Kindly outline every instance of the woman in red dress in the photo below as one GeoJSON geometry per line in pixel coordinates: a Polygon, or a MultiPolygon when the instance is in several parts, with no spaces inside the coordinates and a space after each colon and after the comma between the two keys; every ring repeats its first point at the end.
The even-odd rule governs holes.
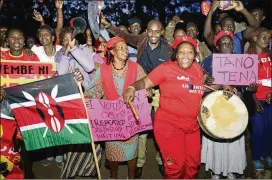
{"type": "Polygon", "coordinates": [[[184,178],[195,178],[199,164],[200,166],[200,132],[197,117],[200,107],[201,101],[204,91],[204,74],[200,65],[195,60],[197,45],[196,41],[188,36],[183,36],[176,39],[172,46],[175,51],[174,60],[162,64],[156,68],[146,77],[129,86],[127,90],[122,94],[126,103],[133,100],[135,91],[143,89],[147,89],[159,85],[161,94],[159,107],[155,114],[154,129],[155,137],[162,155],[165,169],[165,178],[171,178],[175,179],[184,178]]]}

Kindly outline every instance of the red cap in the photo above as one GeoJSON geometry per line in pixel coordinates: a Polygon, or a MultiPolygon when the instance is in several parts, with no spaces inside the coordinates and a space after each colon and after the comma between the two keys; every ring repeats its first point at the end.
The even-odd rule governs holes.
{"type": "Polygon", "coordinates": [[[232,32],[226,31],[220,31],[216,36],[214,39],[214,43],[213,41],[215,47],[217,42],[221,37],[225,36],[228,36],[232,38],[233,41],[234,37],[234,36],[232,32]]]}
{"type": "Polygon", "coordinates": [[[110,39],[107,43],[105,49],[105,57],[107,54],[108,49],[112,49],[118,42],[122,41],[126,42],[125,41],[123,38],[119,37],[114,37],[110,39]]]}
{"type": "Polygon", "coordinates": [[[173,43],[172,48],[175,49],[176,49],[178,45],[184,42],[185,42],[189,43],[193,45],[196,51],[197,51],[197,43],[194,39],[189,36],[185,35],[186,36],[181,36],[176,39],[173,43]]]}

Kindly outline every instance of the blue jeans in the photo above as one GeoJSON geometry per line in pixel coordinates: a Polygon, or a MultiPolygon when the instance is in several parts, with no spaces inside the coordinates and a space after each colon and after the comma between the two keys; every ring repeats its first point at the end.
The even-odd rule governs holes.
{"type": "Polygon", "coordinates": [[[271,105],[269,105],[263,101],[261,101],[261,103],[264,109],[264,113],[257,113],[253,116],[251,118],[252,133],[251,137],[252,147],[252,156],[253,160],[260,160],[261,157],[267,157],[272,151],[272,114],[271,110],[272,110],[271,105]]]}

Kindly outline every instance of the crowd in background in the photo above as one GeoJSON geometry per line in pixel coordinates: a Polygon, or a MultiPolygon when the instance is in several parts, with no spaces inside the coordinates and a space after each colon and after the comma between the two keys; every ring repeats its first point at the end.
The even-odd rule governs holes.
{"type": "MultiPolygon", "coordinates": [[[[18,28],[0,26],[1,60],[15,60],[49,62],[56,63],[57,75],[67,74],[73,70],[78,70],[83,78],[82,86],[86,97],[113,100],[117,100],[122,94],[126,102],[133,99],[134,91],[146,89],[150,104],[150,112],[154,118],[154,140],[158,145],[156,159],[160,172],[167,178],[195,178],[200,164],[205,164],[205,170],[211,172],[211,178],[218,179],[225,177],[229,179],[244,178],[244,171],[247,165],[246,148],[246,140],[251,146],[253,167],[258,172],[265,172],[266,167],[272,169],[272,134],[271,103],[271,87],[262,86],[262,80],[271,79],[271,36],[272,30],[261,26],[265,17],[264,9],[257,7],[251,10],[246,9],[241,1],[236,1],[236,6],[231,10],[242,14],[247,22],[239,23],[225,11],[220,15],[220,19],[213,19],[214,12],[219,11],[220,3],[215,0],[206,18],[204,27],[200,27],[193,22],[185,22],[179,17],[175,15],[165,28],[163,23],[155,19],[149,22],[146,29],[142,29],[141,20],[136,17],[129,19],[128,26],[120,25],[114,26],[103,15],[100,21],[100,35],[98,39],[94,40],[91,29],[87,28],[84,35],[85,43],[81,44],[73,36],[74,29],[70,27],[63,27],[63,1],[56,0],[57,17],[57,24],[55,28],[45,24],[41,12],[33,11],[33,19],[41,24],[36,34],[26,37],[23,31],[18,28]],[[233,92],[243,100],[249,112],[249,126],[245,133],[235,140],[227,141],[217,141],[202,132],[197,122],[197,116],[202,98],[213,91],[205,88],[204,84],[218,90],[224,89],[233,92]],[[221,54],[258,54],[258,81],[247,86],[213,85],[212,80],[212,59],[214,53],[221,54]],[[174,79],[178,76],[184,75],[190,78],[190,82],[183,82],[186,88],[181,89],[181,80],[174,79]],[[192,90],[198,85],[202,91],[198,93],[189,93],[188,89],[192,90]],[[199,29],[203,29],[203,34],[199,34],[199,29]],[[204,42],[198,39],[203,36],[204,42]]],[[[111,178],[118,178],[118,162],[127,162],[128,170],[128,178],[141,178],[143,168],[147,159],[147,133],[140,133],[125,141],[113,141],[102,143],[96,143],[96,154],[101,165],[101,159],[105,152],[107,166],[110,171],[111,178]]],[[[61,174],[60,178],[74,178],[78,176],[87,176],[96,177],[96,169],[94,163],[92,151],[88,145],[77,145],[68,150],[54,149],[54,153],[44,153],[43,165],[47,166],[55,160],[60,168],[61,174]],[[81,152],[76,151],[81,148],[81,152]]],[[[35,159],[33,155],[38,152],[25,150],[22,136],[17,132],[16,139],[20,145],[20,151],[25,178],[34,178],[32,166],[35,159]]],[[[5,90],[1,87],[1,102],[5,95],[5,90]]],[[[263,173],[257,178],[264,178],[263,173]]]]}

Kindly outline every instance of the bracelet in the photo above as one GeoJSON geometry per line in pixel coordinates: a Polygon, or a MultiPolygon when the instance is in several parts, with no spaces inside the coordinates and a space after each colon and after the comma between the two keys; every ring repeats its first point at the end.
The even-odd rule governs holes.
{"type": "Polygon", "coordinates": [[[63,16],[57,16],[57,18],[63,18],[63,16]]]}
{"type": "Polygon", "coordinates": [[[128,89],[133,89],[135,92],[136,90],[134,86],[128,86],[127,90],[128,89]]]}

